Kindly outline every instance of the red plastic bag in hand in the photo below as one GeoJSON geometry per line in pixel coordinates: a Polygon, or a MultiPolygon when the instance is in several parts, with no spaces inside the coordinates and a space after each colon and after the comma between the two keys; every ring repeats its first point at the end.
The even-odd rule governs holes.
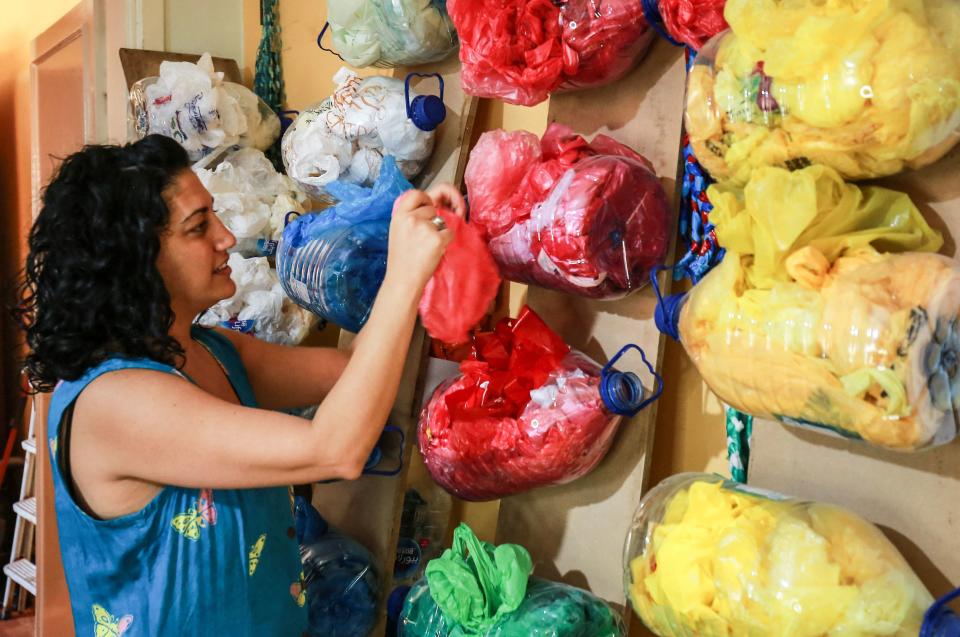
{"type": "Polygon", "coordinates": [[[728,25],[724,17],[724,11],[726,0],[658,0],[658,9],[667,32],[673,39],[698,51],[709,39],[727,29],[728,25]]]}
{"type": "Polygon", "coordinates": [[[518,318],[501,321],[494,332],[475,336],[471,359],[461,363],[461,375],[438,386],[424,410],[418,426],[418,443],[426,465],[434,480],[450,493],[467,500],[491,500],[543,486],[571,481],[591,471],[607,453],[620,418],[607,410],[600,396],[600,367],[580,353],[571,350],[534,312],[525,307],[518,318]]]}
{"type": "Polygon", "coordinates": [[[667,197],[648,160],[611,138],[600,134],[590,143],[567,127],[551,123],[536,150],[532,133],[495,131],[483,134],[470,156],[465,177],[471,201],[472,223],[481,227],[503,277],[592,298],[616,298],[646,284],[649,270],[664,259],[668,248],[671,217],[667,197]]]}
{"type": "Polygon", "coordinates": [[[460,37],[461,80],[464,90],[473,95],[500,99],[514,104],[533,105],[544,101],[553,91],[599,85],[616,80],[634,66],[645,52],[652,38],[652,32],[645,21],[639,0],[511,0],[448,0],[446,7],[460,37]]]}
{"type": "Polygon", "coordinates": [[[446,343],[463,343],[469,340],[469,330],[478,324],[486,313],[497,293],[501,279],[496,265],[485,242],[477,229],[452,212],[439,207],[438,212],[454,235],[433,275],[427,284],[419,305],[419,312],[424,326],[430,336],[446,343]]]}

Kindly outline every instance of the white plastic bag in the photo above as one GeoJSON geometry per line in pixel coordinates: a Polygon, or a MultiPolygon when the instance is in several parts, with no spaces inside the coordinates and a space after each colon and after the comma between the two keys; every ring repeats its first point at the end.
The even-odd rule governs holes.
{"type": "Polygon", "coordinates": [[[279,138],[280,124],[278,116],[248,88],[238,84],[223,81],[223,73],[214,71],[211,56],[206,52],[196,63],[166,61],[161,63],[159,77],[143,78],[132,86],[130,96],[134,126],[138,139],[150,134],[160,134],[173,138],[184,146],[194,162],[219,147],[237,144],[266,150],[279,138]]]}
{"type": "Polygon", "coordinates": [[[275,270],[271,268],[266,257],[245,258],[238,253],[229,255],[228,264],[232,271],[231,276],[237,287],[233,296],[216,304],[199,317],[200,324],[209,327],[225,327],[253,335],[268,342],[289,345],[300,344],[316,321],[316,317],[308,311],[301,308],[286,296],[281,286],[275,270]]]}
{"type": "Polygon", "coordinates": [[[289,177],[277,172],[271,163],[261,151],[251,148],[243,148],[230,153],[212,168],[195,165],[194,169],[200,180],[213,197],[215,212],[237,239],[237,244],[231,251],[240,253],[245,256],[269,256],[282,233],[287,213],[294,211],[303,214],[306,197],[289,177]]]}
{"type": "MultiPolygon", "coordinates": [[[[348,68],[341,68],[334,77],[338,87],[332,96],[303,111],[285,133],[281,147],[286,173],[306,192],[316,198],[325,198],[324,187],[336,179],[370,187],[378,177],[383,155],[393,155],[406,179],[412,179],[422,170],[433,149],[434,133],[421,130],[407,117],[403,80],[384,77],[361,78],[348,68]]],[[[411,90],[411,101],[416,93],[411,90]]]]}

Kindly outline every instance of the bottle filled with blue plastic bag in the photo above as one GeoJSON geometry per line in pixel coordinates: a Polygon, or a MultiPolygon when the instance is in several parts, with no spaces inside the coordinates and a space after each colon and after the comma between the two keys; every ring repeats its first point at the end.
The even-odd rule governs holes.
{"type": "Polygon", "coordinates": [[[329,184],[328,191],[339,203],[319,213],[300,216],[290,221],[284,230],[276,254],[277,271],[284,290],[291,299],[324,319],[352,332],[358,332],[366,321],[386,271],[389,226],[394,200],[412,186],[403,176],[392,157],[388,156],[384,160],[378,179],[372,188],[340,182],[329,184]]]}
{"type": "Polygon", "coordinates": [[[380,576],[371,553],[356,541],[330,527],[317,510],[302,497],[295,498],[295,522],[303,569],[303,587],[304,603],[308,606],[309,634],[313,637],[367,637],[376,624],[381,590],[380,576]]]}

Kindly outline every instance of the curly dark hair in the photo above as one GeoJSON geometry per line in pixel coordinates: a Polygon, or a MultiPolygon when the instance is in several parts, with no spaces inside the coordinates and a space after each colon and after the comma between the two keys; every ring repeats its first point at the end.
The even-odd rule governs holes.
{"type": "Polygon", "coordinates": [[[29,353],[23,363],[34,390],[50,391],[59,380],[76,380],[86,371],[111,356],[146,357],[178,367],[183,364],[183,347],[168,333],[174,319],[169,294],[156,266],[161,236],[169,226],[169,210],[164,194],[179,173],[191,166],[186,152],[175,140],[152,134],[126,146],[90,145],[65,159],[43,193],[42,208],[30,232],[24,272],[19,283],[14,316],[26,334],[29,353]]]}

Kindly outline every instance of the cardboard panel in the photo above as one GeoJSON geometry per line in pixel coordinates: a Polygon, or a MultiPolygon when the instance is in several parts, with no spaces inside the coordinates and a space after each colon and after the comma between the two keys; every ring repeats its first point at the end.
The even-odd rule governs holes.
{"type": "MultiPolygon", "coordinates": [[[[754,426],[749,483],[800,497],[827,501],[846,506],[881,526],[934,595],[940,596],[960,584],[960,555],[957,551],[957,539],[960,535],[960,439],[941,447],[918,453],[898,453],[813,432],[789,428],[774,422],[757,420],[754,426]]],[[[960,235],[960,151],[955,148],[947,157],[931,167],[882,180],[880,184],[909,193],[930,223],[945,234],[946,243],[942,253],[957,256],[957,239],[960,235]]]]}
{"type": "MultiPolygon", "coordinates": [[[[502,499],[497,542],[516,542],[530,549],[538,575],[587,588],[627,612],[622,582],[622,548],[627,528],[647,483],[657,403],[653,403],[635,417],[622,423],[610,453],[593,473],[569,484],[502,499]]],[[[560,122],[589,138],[603,132],[632,147],[651,160],[676,210],[676,177],[678,173],[685,72],[681,50],[658,40],[638,68],[620,81],[601,88],[553,96],[550,106],[549,120],[560,122]]],[[[637,343],[659,368],[663,341],[653,322],[655,299],[650,286],[619,301],[593,301],[530,286],[526,302],[570,343],[602,364],[627,343],[637,343]]],[[[630,353],[617,364],[619,370],[636,372],[649,392],[655,385],[637,353],[630,353]]],[[[661,282],[669,290],[669,283],[661,276],[661,282]]]]}

